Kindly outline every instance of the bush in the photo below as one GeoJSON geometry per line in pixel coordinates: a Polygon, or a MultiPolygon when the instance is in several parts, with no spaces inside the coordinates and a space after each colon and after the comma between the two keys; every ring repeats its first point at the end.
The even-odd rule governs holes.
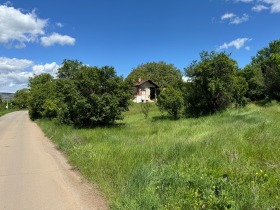
{"type": "Polygon", "coordinates": [[[163,111],[163,110],[168,112],[168,113],[172,118],[176,119],[180,118],[180,117],[184,102],[182,92],[179,90],[175,89],[171,87],[167,87],[169,88],[164,89],[158,97],[158,101],[157,106],[158,104],[159,109],[163,111]]]}
{"type": "Polygon", "coordinates": [[[224,53],[206,52],[202,52],[200,56],[202,61],[193,61],[192,64],[185,69],[186,75],[190,78],[191,82],[188,83],[185,91],[186,111],[187,114],[193,116],[198,116],[208,114],[212,114],[219,111],[225,110],[234,101],[238,105],[244,103],[243,99],[244,93],[245,95],[244,89],[246,89],[246,81],[238,82],[235,81],[237,76],[238,71],[237,62],[224,53]]]}
{"type": "Polygon", "coordinates": [[[63,123],[73,124],[77,126],[92,126],[113,124],[117,120],[123,119],[122,112],[128,110],[130,95],[130,88],[124,81],[122,77],[117,76],[113,67],[106,66],[102,68],[85,66],[76,61],[64,61],[63,65],[58,71],[57,92],[59,104],[63,107],[59,111],[59,121],[63,123]]]}

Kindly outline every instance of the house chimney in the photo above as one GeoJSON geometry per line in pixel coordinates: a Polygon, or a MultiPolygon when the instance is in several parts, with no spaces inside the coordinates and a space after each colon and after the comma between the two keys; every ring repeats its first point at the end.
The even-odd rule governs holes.
{"type": "Polygon", "coordinates": [[[142,80],[141,78],[138,78],[138,79],[139,84],[142,80]]]}

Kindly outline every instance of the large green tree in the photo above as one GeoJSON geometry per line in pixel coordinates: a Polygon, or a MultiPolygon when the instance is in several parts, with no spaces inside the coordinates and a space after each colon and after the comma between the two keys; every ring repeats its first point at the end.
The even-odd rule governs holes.
{"type": "Polygon", "coordinates": [[[149,62],[145,64],[142,64],[133,69],[132,69],[131,73],[127,76],[126,80],[131,86],[136,82],[137,82],[139,78],[144,79],[150,79],[154,82],[160,86],[160,88],[164,88],[170,86],[177,87],[181,85],[182,81],[182,74],[180,70],[176,68],[173,64],[168,64],[162,61],[160,62],[149,62]]]}
{"type": "Polygon", "coordinates": [[[57,90],[60,107],[58,116],[61,122],[73,124],[79,126],[87,126],[106,125],[114,123],[115,121],[123,118],[122,112],[128,110],[130,96],[129,91],[129,86],[124,81],[122,77],[118,77],[113,67],[106,66],[99,68],[86,66],[76,61],[66,60],[58,71],[57,90]]]}
{"type": "Polygon", "coordinates": [[[280,47],[280,40],[277,40],[270,42],[268,47],[265,47],[259,51],[258,52],[256,56],[252,58],[252,60],[251,65],[255,68],[260,68],[264,78],[265,90],[265,95],[271,99],[273,99],[280,100],[280,47]]]}
{"type": "Polygon", "coordinates": [[[14,96],[14,103],[18,108],[22,109],[26,109],[28,107],[29,91],[29,90],[25,88],[17,91],[16,92],[14,96]]]}
{"type": "Polygon", "coordinates": [[[236,61],[230,58],[230,55],[225,53],[207,52],[203,51],[200,55],[200,61],[194,61],[185,69],[186,75],[190,78],[191,82],[186,83],[185,97],[186,107],[187,114],[193,116],[198,116],[208,114],[210,114],[226,109],[232,102],[239,103],[243,97],[242,93],[247,87],[247,83],[243,81],[244,82],[238,82],[236,79],[238,71],[238,67],[236,61]]]}
{"type": "Polygon", "coordinates": [[[51,118],[56,116],[57,107],[56,102],[56,87],[54,78],[49,74],[45,73],[43,74],[34,76],[34,77],[29,79],[29,85],[30,89],[29,98],[29,114],[31,119],[35,119],[44,117],[51,118]]]}
{"type": "Polygon", "coordinates": [[[243,76],[248,84],[248,89],[246,93],[246,97],[250,99],[251,101],[255,101],[264,99],[266,94],[266,88],[263,74],[261,69],[259,65],[254,65],[250,64],[246,66],[245,67],[241,72],[242,78],[243,76]]]}

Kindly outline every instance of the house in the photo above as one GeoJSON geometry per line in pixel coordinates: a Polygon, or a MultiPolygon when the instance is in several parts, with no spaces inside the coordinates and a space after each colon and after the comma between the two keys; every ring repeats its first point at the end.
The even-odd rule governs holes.
{"type": "Polygon", "coordinates": [[[135,88],[135,97],[133,101],[134,102],[138,103],[143,102],[152,102],[156,101],[157,93],[157,89],[160,87],[151,80],[142,80],[140,77],[137,82],[134,84],[135,88]]]}

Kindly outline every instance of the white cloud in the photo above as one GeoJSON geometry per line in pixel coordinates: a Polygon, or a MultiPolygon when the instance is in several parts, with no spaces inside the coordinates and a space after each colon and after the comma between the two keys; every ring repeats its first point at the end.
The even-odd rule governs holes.
{"type": "Polygon", "coordinates": [[[236,15],[233,13],[225,13],[221,18],[221,20],[224,20],[234,18],[236,15]]]}
{"type": "Polygon", "coordinates": [[[55,24],[60,28],[63,28],[65,26],[61,23],[59,22],[55,24]]]}
{"type": "Polygon", "coordinates": [[[244,14],[240,17],[234,17],[234,18],[230,20],[230,24],[240,24],[249,20],[249,16],[246,14],[244,14]]]}
{"type": "Polygon", "coordinates": [[[280,11],[280,0],[260,0],[263,2],[270,5],[271,14],[272,13],[279,13],[280,11]]]}
{"type": "MultiPolygon", "coordinates": [[[[75,45],[75,39],[71,37],[66,35],[62,35],[55,33],[49,36],[45,36],[45,32],[48,25],[48,19],[41,19],[37,17],[35,10],[31,12],[24,12],[23,10],[14,8],[15,7],[10,6],[10,2],[5,4],[0,5],[0,44],[2,44],[8,48],[16,48],[18,49],[25,48],[27,43],[32,43],[41,41],[42,46],[51,46],[55,44],[66,45],[75,45]]],[[[59,22],[55,24],[62,29],[63,24],[59,22]]]]}
{"type": "Polygon", "coordinates": [[[53,62],[48,64],[49,63],[42,65],[34,65],[34,62],[29,60],[23,59],[12,58],[0,57],[0,92],[14,92],[17,90],[28,87],[28,82],[29,78],[42,73],[48,73],[54,76],[55,76],[59,67],[58,63],[53,62]]]}
{"type": "Polygon", "coordinates": [[[251,49],[248,45],[247,47],[246,45],[245,50],[250,51],[251,49]]]}
{"type": "Polygon", "coordinates": [[[270,8],[263,5],[254,5],[256,6],[252,7],[252,10],[256,12],[258,12],[269,9],[270,8]]]}
{"type": "Polygon", "coordinates": [[[0,5],[0,43],[4,44],[7,46],[20,48],[25,47],[25,43],[31,42],[35,42],[39,36],[45,34],[44,29],[46,26],[48,21],[43,19],[39,19],[33,10],[32,13],[24,13],[19,9],[15,9],[14,7],[10,7],[6,5],[0,5]]]}
{"type": "MultiPolygon", "coordinates": [[[[230,47],[234,47],[238,50],[244,46],[246,42],[248,42],[252,40],[253,39],[245,38],[239,38],[237,39],[232,41],[228,43],[225,43],[217,48],[218,51],[230,48],[230,47]]],[[[248,47],[247,50],[249,49],[248,47]]]]}
{"type": "Polygon", "coordinates": [[[75,43],[75,38],[73,38],[69,36],[65,35],[61,35],[57,33],[53,33],[52,35],[47,37],[48,36],[41,37],[41,44],[46,47],[52,46],[56,44],[65,45],[74,45],[75,43]]]}
{"type": "Polygon", "coordinates": [[[249,20],[249,16],[246,14],[244,14],[240,17],[233,13],[225,13],[225,14],[221,16],[221,21],[228,20],[229,20],[229,23],[232,24],[240,24],[249,20]]]}
{"type": "Polygon", "coordinates": [[[57,72],[57,70],[59,67],[59,65],[55,62],[51,62],[53,63],[42,65],[34,65],[32,68],[34,74],[38,75],[44,73],[48,73],[52,75],[53,76],[55,76],[57,72]]]}
{"type": "Polygon", "coordinates": [[[4,57],[0,57],[0,72],[3,73],[16,72],[21,71],[30,67],[33,65],[33,62],[29,60],[24,59],[8,58],[4,57]]]}

